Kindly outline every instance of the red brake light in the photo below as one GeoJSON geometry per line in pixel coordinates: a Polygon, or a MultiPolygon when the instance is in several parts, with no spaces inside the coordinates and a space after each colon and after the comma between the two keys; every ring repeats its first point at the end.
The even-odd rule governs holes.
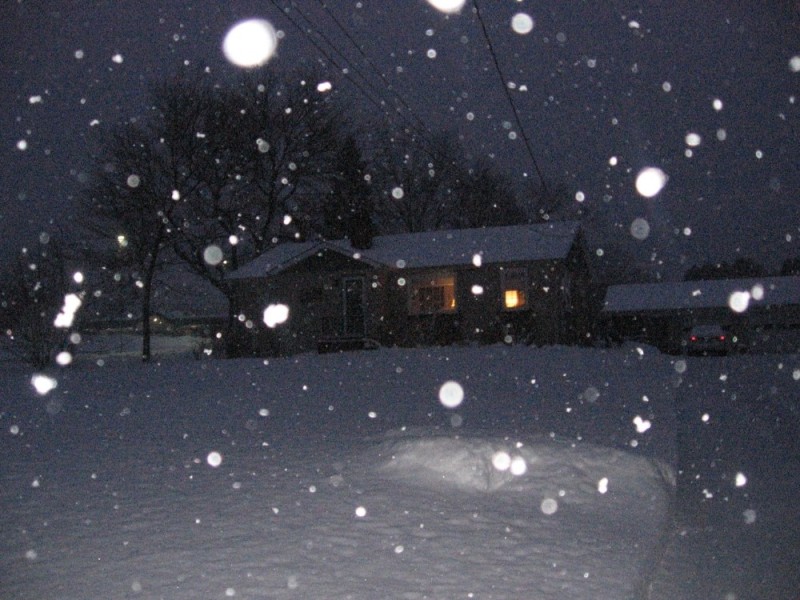
{"type": "Polygon", "coordinates": [[[726,337],[725,335],[720,335],[719,337],[720,341],[725,341],[726,337]]]}

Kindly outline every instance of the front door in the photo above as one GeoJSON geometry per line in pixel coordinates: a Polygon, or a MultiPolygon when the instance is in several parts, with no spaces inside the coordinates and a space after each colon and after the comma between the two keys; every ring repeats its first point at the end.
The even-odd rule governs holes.
{"type": "Polygon", "coordinates": [[[365,332],[364,291],[364,283],[363,278],[358,277],[344,278],[342,284],[343,316],[343,334],[346,336],[363,336],[365,332]]]}

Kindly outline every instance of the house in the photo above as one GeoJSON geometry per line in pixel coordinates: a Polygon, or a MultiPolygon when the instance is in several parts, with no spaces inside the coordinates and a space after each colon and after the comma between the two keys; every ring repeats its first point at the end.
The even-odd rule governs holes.
{"type": "Polygon", "coordinates": [[[376,236],[368,249],[354,249],[348,240],[291,242],[277,245],[227,277],[238,325],[232,335],[232,354],[270,355],[371,345],[406,346],[525,341],[538,344],[567,343],[585,335],[588,268],[579,224],[570,221],[542,224],[376,236]],[[265,325],[263,314],[269,305],[284,305],[289,309],[286,323],[265,325]]]}
{"type": "Polygon", "coordinates": [[[764,349],[795,351],[800,348],[800,276],[773,277],[617,285],[608,288],[601,314],[610,336],[619,340],[632,339],[650,343],[666,351],[674,352],[681,351],[688,330],[697,325],[718,324],[736,336],[739,343],[754,350],[764,349]]]}

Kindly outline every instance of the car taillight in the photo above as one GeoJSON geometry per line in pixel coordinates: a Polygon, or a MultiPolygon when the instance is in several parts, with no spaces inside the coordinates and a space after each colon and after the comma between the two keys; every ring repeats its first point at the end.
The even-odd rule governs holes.
{"type": "Polygon", "coordinates": [[[693,335],[691,336],[690,337],[690,341],[695,342],[698,340],[697,336],[693,335]]]}
{"type": "Polygon", "coordinates": [[[720,335],[719,338],[720,341],[725,341],[726,337],[725,335],[720,335]]]}

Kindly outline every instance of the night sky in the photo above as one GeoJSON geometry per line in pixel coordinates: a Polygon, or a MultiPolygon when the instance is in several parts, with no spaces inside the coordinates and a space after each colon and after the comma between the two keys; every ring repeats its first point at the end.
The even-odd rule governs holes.
{"type": "MultiPolygon", "coordinates": [[[[551,185],[563,184],[573,197],[581,197],[591,213],[587,223],[591,250],[626,251],[668,278],[677,278],[693,263],[751,257],[776,270],[785,257],[800,255],[800,149],[797,136],[800,104],[800,6],[790,1],[695,2],[559,1],[548,2],[480,0],[479,6],[539,165],[551,185]],[[654,199],[638,196],[634,183],[639,170],[656,165],[669,175],[668,185],[654,199]],[[513,32],[510,21],[520,11],[532,17],[536,26],[526,35],[513,32]],[[651,231],[646,239],[636,239],[629,230],[635,218],[646,219],[651,231]]],[[[0,250],[5,258],[43,231],[54,232],[76,213],[74,200],[86,171],[86,141],[95,120],[107,124],[144,114],[148,85],[176,72],[182,64],[207,65],[222,78],[236,69],[222,55],[221,44],[227,29],[245,17],[264,17],[283,33],[276,56],[260,69],[289,69],[303,61],[323,60],[336,92],[347,95],[354,122],[383,127],[387,121],[275,6],[289,7],[290,1],[48,1],[7,0],[0,9],[2,81],[0,103],[2,205],[0,209],[0,250]]],[[[360,45],[367,57],[431,131],[457,130],[473,157],[490,156],[519,183],[536,177],[521,138],[508,139],[518,129],[470,1],[459,15],[442,15],[423,1],[294,0],[296,20],[326,34],[377,89],[386,86],[324,11],[324,3],[360,45]]],[[[342,67],[347,61],[311,35],[342,67]]],[[[388,126],[398,129],[405,122],[395,117],[388,126]]]]}

